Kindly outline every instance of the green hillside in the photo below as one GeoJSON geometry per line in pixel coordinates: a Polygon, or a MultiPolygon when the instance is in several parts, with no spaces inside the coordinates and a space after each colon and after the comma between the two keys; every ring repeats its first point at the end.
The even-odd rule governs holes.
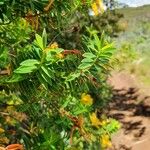
{"type": "Polygon", "coordinates": [[[144,51],[148,51],[148,50],[150,46],[149,43],[150,45],[150,5],[148,5],[144,6],[135,8],[126,8],[118,10],[120,12],[124,14],[124,19],[121,20],[121,24],[122,23],[126,24],[126,31],[120,34],[118,39],[116,40],[120,43],[125,42],[129,42],[133,44],[137,50],[144,51]]]}
{"type": "Polygon", "coordinates": [[[136,75],[140,80],[146,84],[150,85],[150,81],[149,77],[150,73],[150,27],[150,5],[145,5],[145,6],[134,8],[127,8],[116,10],[124,14],[124,18],[119,22],[127,28],[124,32],[120,33],[118,38],[115,39],[117,47],[119,52],[118,57],[122,57],[123,61],[122,60],[123,66],[121,67],[125,68],[136,75]],[[133,57],[134,59],[131,58],[133,57]]]}
{"type": "Polygon", "coordinates": [[[120,12],[124,14],[126,19],[127,18],[130,19],[128,18],[133,19],[133,17],[134,17],[138,18],[142,16],[143,18],[143,16],[147,17],[145,16],[149,17],[150,20],[150,5],[143,5],[145,6],[137,7],[129,7],[117,10],[120,12]]]}

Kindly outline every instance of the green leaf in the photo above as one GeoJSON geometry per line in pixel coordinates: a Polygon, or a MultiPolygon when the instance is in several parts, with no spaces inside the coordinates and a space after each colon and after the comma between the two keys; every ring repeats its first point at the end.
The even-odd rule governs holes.
{"type": "Polygon", "coordinates": [[[41,58],[40,49],[36,47],[34,47],[34,51],[35,49],[34,53],[40,58],[41,58]]]}
{"type": "Polygon", "coordinates": [[[13,74],[13,76],[6,82],[10,83],[17,82],[21,81],[25,79],[25,76],[18,74],[13,74]]]}
{"type": "Polygon", "coordinates": [[[83,57],[90,58],[96,58],[96,56],[92,53],[85,53],[84,52],[83,57]]]}
{"type": "Polygon", "coordinates": [[[62,108],[63,108],[67,107],[72,98],[71,95],[68,97],[67,98],[63,104],[62,103],[62,108]]]}
{"type": "Polygon", "coordinates": [[[46,78],[45,80],[41,74],[41,72],[37,72],[37,76],[39,81],[44,87],[46,89],[48,89],[48,84],[46,78]]]}
{"type": "Polygon", "coordinates": [[[42,37],[39,35],[37,34],[35,35],[36,39],[36,44],[43,50],[44,50],[43,41],[42,37]]]}
{"type": "Polygon", "coordinates": [[[96,53],[98,51],[93,42],[91,42],[89,46],[88,44],[88,48],[95,51],[96,53]],[[93,44],[92,45],[92,43],[93,43],[93,44]]]}
{"type": "Polygon", "coordinates": [[[90,63],[83,63],[79,65],[78,68],[78,69],[82,69],[80,70],[85,69],[86,69],[92,66],[92,64],[90,63]]]}
{"type": "Polygon", "coordinates": [[[0,55],[2,55],[5,50],[4,46],[0,47],[0,55]]]}
{"type": "Polygon", "coordinates": [[[102,51],[113,48],[113,43],[112,43],[110,44],[109,44],[105,46],[101,49],[102,51]]]}
{"type": "Polygon", "coordinates": [[[93,59],[89,58],[86,58],[81,61],[83,63],[89,63],[93,62],[93,59]]]}
{"type": "Polygon", "coordinates": [[[46,48],[47,44],[47,34],[45,28],[44,28],[42,36],[43,41],[43,45],[44,49],[46,48]]]}
{"type": "Polygon", "coordinates": [[[45,73],[48,77],[51,77],[47,69],[48,68],[46,68],[43,66],[41,66],[41,68],[45,73]]]}
{"type": "Polygon", "coordinates": [[[0,2],[0,5],[3,5],[4,3],[5,2],[0,2]]]}
{"type": "Polygon", "coordinates": [[[26,60],[20,63],[22,64],[19,65],[24,66],[33,66],[37,64],[37,65],[41,63],[35,59],[28,59],[26,60]]]}
{"type": "Polygon", "coordinates": [[[75,115],[84,114],[82,113],[87,112],[87,108],[84,106],[81,105],[79,106],[76,108],[75,107],[74,114],[75,115]]]}
{"type": "Polygon", "coordinates": [[[80,75],[80,73],[72,73],[74,74],[70,74],[67,78],[66,81],[71,81],[79,77],[80,75]]]}
{"type": "Polygon", "coordinates": [[[48,68],[45,67],[47,66],[42,66],[39,70],[39,74],[40,72],[41,76],[45,81],[46,82],[50,85],[52,85],[52,77],[50,73],[49,72],[48,68]]]}
{"type": "Polygon", "coordinates": [[[94,40],[96,45],[98,49],[101,49],[101,42],[98,36],[96,35],[98,34],[94,34],[94,40]]]}
{"type": "Polygon", "coordinates": [[[14,71],[14,72],[18,74],[25,74],[30,73],[36,70],[38,68],[35,66],[21,66],[14,71]]]}

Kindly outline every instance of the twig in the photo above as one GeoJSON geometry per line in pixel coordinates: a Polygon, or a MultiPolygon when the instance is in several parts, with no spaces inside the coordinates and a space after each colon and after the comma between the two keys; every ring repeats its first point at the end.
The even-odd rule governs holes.
{"type": "Polygon", "coordinates": [[[49,3],[48,4],[44,9],[45,12],[49,11],[54,1],[55,0],[49,0],[49,3]]]}

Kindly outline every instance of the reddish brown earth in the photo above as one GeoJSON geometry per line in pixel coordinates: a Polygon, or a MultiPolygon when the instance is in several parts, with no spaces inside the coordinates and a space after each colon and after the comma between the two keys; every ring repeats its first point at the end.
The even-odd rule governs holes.
{"type": "Polygon", "coordinates": [[[109,115],[114,118],[120,121],[122,126],[120,130],[113,136],[112,140],[113,146],[110,150],[150,150],[150,86],[149,88],[145,87],[137,81],[133,75],[130,75],[124,72],[119,72],[121,73],[113,73],[111,79],[110,77],[109,81],[114,88],[114,94],[112,102],[110,103],[109,110],[109,115]]]}

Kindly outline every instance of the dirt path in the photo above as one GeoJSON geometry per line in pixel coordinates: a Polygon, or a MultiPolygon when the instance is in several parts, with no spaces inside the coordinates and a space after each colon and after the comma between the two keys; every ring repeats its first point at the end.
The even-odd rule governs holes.
{"type": "Polygon", "coordinates": [[[109,81],[114,88],[114,94],[112,102],[110,103],[109,114],[111,117],[115,118],[121,122],[122,126],[121,130],[113,137],[113,148],[110,150],[150,150],[150,88],[148,89],[149,88],[144,89],[144,88],[137,84],[135,77],[123,72],[120,73],[113,73],[112,76],[109,81]]]}

